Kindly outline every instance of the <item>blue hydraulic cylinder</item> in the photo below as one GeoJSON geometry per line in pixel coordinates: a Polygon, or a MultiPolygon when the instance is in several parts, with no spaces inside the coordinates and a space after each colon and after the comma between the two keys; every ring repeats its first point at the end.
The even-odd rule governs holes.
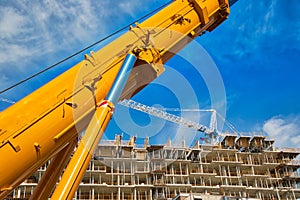
{"type": "Polygon", "coordinates": [[[116,104],[124,88],[131,71],[137,59],[137,58],[135,55],[131,54],[127,54],[121,67],[110,90],[106,98],[106,99],[114,104],[116,104]]]}

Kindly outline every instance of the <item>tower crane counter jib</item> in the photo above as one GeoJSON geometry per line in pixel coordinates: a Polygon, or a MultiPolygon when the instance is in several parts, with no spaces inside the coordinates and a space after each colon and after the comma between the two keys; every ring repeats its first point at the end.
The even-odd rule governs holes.
{"type": "MultiPolygon", "coordinates": [[[[32,174],[48,160],[52,159],[51,163],[55,163],[46,172],[45,177],[52,180],[42,180],[43,185],[38,185],[33,199],[45,199],[49,197],[57,181],[64,166],[73,152],[71,150],[74,145],[74,141],[82,131],[89,127],[97,114],[98,104],[106,98],[117,80],[117,75],[122,68],[126,54],[133,53],[137,60],[133,64],[132,69],[125,86],[118,99],[130,98],[163,72],[163,64],[192,40],[206,31],[212,31],[229,16],[229,5],[237,0],[180,0],[172,2],[143,22],[130,27],[128,31],[98,51],[85,55],[85,59],[75,65],[70,69],[37,90],[0,113],[0,199],[4,198],[16,187],[32,174]],[[43,198],[37,195],[44,194],[43,198]]],[[[107,123],[107,118],[100,118],[99,124],[107,123]]],[[[70,183],[76,188],[79,181],[70,183]]],[[[67,199],[71,199],[73,195],[71,191],[67,199]]],[[[60,190],[53,194],[59,194],[60,190]]],[[[101,128],[100,132],[105,130],[101,128]]]]}

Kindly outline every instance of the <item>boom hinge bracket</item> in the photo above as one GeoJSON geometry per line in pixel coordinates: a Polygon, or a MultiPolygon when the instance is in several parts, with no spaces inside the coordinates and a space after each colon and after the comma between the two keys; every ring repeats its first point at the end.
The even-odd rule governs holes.
{"type": "MultiPolygon", "coordinates": [[[[95,53],[96,52],[92,51],[91,50],[90,55],[86,54],[85,53],[84,58],[87,62],[88,61],[94,66],[95,66],[100,63],[97,62],[97,59],[95,57],[95,53]]],[[[88,66],[88,63],[85,63],[86,66],[88,66]]]]}
{"type": "Polygon", "coordinates": [[[172,16],[171,19],[173,21],[175,21],[175,24],[184,25],[185,25],[185,22],[191,23],[191,19],[185,17],[180,14],[176,14],[172,16]]]}
{"type": "Polygon", "coordinates": [[[159,75],[163,72],[164,72],[163,62],[162,61],[160,51],[154,48],[135,48],[134,47],[133,52],[139,60],[145,61],[147,63],[151,65],[151,66],[157,74],[158,75],[159,75]]]}

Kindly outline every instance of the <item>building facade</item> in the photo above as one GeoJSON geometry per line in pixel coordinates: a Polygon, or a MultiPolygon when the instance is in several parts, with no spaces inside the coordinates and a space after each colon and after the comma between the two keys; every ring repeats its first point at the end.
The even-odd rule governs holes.
{"type": "MultiPolygon", "coordinates": [[[[273,145],[274,141],[261,136],[244,136],[226,135],[218,145],[212,145],[196,143],[194,147],[178,146],[172,146],[170,141],[163,145],[148,145],[148,140],[142,145],[136,144],[134,136],[128,141],[123,141],[121,136],[117,135],[114,141],[104,141],[99,145],[73,200],[102,199],[114,199],[119,200],[130,199],[135,200],[174,199],[293,199],[300,198],[300,161],[295,158],[300,154],[300,149],[274,149],[273,145]]],[[[47,163],[9,195],[6,199],[29,199],[33,191],[46,169],[47,163]]]]}

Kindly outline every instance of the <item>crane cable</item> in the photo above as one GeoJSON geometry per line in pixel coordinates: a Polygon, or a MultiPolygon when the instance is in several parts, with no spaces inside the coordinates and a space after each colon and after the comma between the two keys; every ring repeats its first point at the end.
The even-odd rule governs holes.
{"type": "Polygon", "coordinates": [[[55,67],[64,62],[81,53],[98,44],[121,32],[125,30],[129,27],[137,22],[142,20],[148,17],[154,13],[157,12],[171,3],[174,0],[172,0],[168,2],[159,7],[143,16],[133,22],[132,22],[128,24],[122,28],[108,35],[101,39],[86,47],[81,50],[76,52],[69,56],[50,66],[28,77],[10,86],[5,89],[0,91],[0,95],[1,94],[23,83],[45,72],[55,67]]]}

